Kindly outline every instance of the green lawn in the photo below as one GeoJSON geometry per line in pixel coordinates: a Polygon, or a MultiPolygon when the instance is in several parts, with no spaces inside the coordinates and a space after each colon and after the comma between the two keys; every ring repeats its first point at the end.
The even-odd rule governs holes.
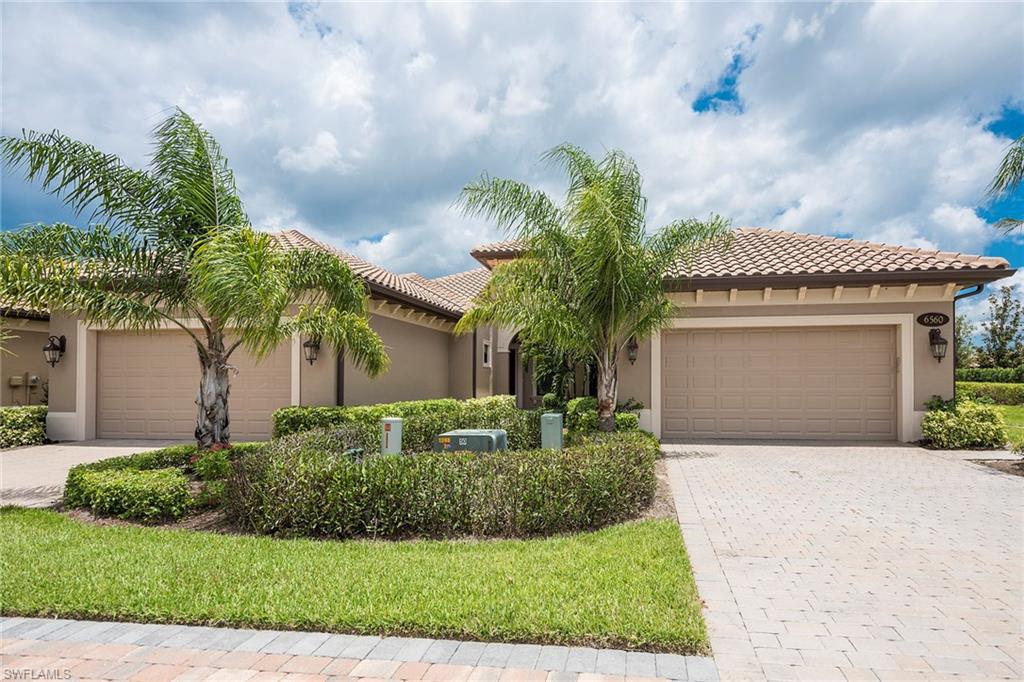
{"type": "Polygon", "coordinates": [[[627,523],[589,533],[545,539],[486,541],[412,541],[404,542],[287,540],[146,528],[84,524],[50,511],[0,508],[0,611],[8,615],[42,615],[442,637],[625,647],[685,653],[708,653],[707,637],[688,560],[677,523],[665,520],[627,523]]]}
{"type": "Polygon", "coordinates": [[[1002,412],[1007,424],[1010,441],[1015,444],[1024,444],[1024,406],[1018,405],[998,405],[997,408],[1002,412]]]}

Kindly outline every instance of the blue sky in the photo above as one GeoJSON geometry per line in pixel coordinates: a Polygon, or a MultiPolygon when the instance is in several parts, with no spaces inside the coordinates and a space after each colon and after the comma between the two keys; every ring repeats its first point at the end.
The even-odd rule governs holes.
{"type": "MultiPolygon", "coordinates": [[[[722,213],[739,225],[757,225],[946,250],[997,255],[1024,266],[1021,239],[1000,239],[989,224],[1005,213],[1024,214],[1021,194],[992,204],[984,194],[1009,139],[1024,133],[1024,4],[835,3],[523,5],[507,4],[163,4],[5,3],[3,11],[3,133],[57,128],[142,166],[146,161],[149,130],[176,105],[195,115],[218,137],[232,162],[251,218],[259,228],[300,228],[397,271],[434,275],[475,266],[466,253],[473,244],[501,237],[491,225],[466,219],[451,207],[462,185],[483,172],[525,180],[556,194],[563,188],[558,174],[536,162],[543,151],[565,140],[597,152],[617,146],[635,157],[644,173],[651,227],[682,217],[722,213]]],[[[5,170],[0,225],[7,230],[28,222],[85,222],[5,170]]]]}

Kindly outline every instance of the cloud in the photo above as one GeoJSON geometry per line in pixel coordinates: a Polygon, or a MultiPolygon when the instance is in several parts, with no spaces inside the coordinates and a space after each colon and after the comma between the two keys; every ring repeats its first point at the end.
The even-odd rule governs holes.
{"type": "Polygon", "coordinates": [[[342,165],[336,137],[328,131],[320,131],[311,142],[297,150],[284,146],[276,155],[276,160],[282,168],[306,173],[313,173],[332,166],[337,167],[342,165]]]}
{"type": "MultiPolygon", "coordinates": [[[[308,229],[397,270],[435,274],[476,265],[467,252],[474,243],[498,237],[491,225],[463,218],[451,205],[463,185],[483,172],[523,180],[559,194],[565,179],[537,160],[546,149],[567,140],[598,154],[619,147],[635,157],[644,175],[651,225],[716,211],[747,225],[763,225],[973,253],[992,247],[993,232],[977,211],[1007,141],[987,128],[1006,109],[1024,109],[1018,85],[1024,78],[1020,54],[1020,8],[1011,4],[829,3],[520,5],[510,4],[150,4],[14,3],[3,8],[4,132],[58,128],[141,166],[149,156],[148,132],[178,104],[199,117],[217,138],[232,162],[250,217],[258,226],[308,229]],[[41,33],[49,37],[48,50],[37,50],[41,33]],[[709,106],[693,108],[703,95],[709,106]]],[[[65,217],[53,200],[5,171],[2,190],[2,226],[65,217]]]]}

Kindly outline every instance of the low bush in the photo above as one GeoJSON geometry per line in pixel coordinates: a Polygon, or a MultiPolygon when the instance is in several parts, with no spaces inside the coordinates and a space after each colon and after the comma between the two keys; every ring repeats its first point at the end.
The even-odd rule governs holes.
{"type": "Polygon", "coordinates": [[[344,538],[359,536],[396,537],[416,535],[439,536],[475,535],[512,537],[573,531],[596,527],[633,517],[651,502],[655,489],[654,463],[660,451],[657,441],[644,432],[593,435],[564,450],[512,450],[478,454],[445,452],[398,456],[373,455],[359,460],[344,456],[345,445],[326,428],[278,439],[262,451],[235,462],[225,488],[225,505],[229,513],[244,527],[260,533],[344,538]]]}
{"type": "Polygon", "coordinates": [[[957,381],[956,386],[958,396],[970,400],[988,400],[995,404],[1010,405],[1024,405],[1024,383],[1002,383],[957,381]]]}
{"type": "Polygon", "coordinates": [[[1016,367],[1004,368],[957,368],[955,373],[957,381],[978,382],[1009,383],[1024,383],[1024,365],[1016,367]]]}
{"type": "Polygon", "coordinates": [[[65,499],[69,506],[88,507],[94,514],[113,516],[124,519],[146,522],[173,520],[181,518],[191,506],[191,495],[189,482],[179,470],[174,468],[146,470],[120,469],[88,470],[76,473],[76,484],[70,495],[66,492],[65,499]]]}
{"type": "Polygon", "coordinates": [[[968,401],[961,401],[952,408],[934,409],[926,413],[921,423],[924,442],[933,447],[939,449],[974,449],[1003,447],[1007,443],[1008,436],[1004,420],[997,408],[968,401]]]}
{"type": "Polygon", "coordinates": [[[379,450],[379,436],[380,420],[386,417],[399,417],[403,419],[403,449],[410,452],[430,450],[434,435],[448,430],[464,428],[482,428],[503,429],[507,431],[510,449],[533,449],[539,446],[539,411],[518,409],[514,397],[505,395],[467,400],[443,399],[344,407],[313,407],[295,406],[276,410],[273,417],[275,438],[320,428],[352,428],[352,447],[363,447],[369,451],[379,450]]]}
{"type": "Polygon", "coordinates": [[[207,451],[196,454],[189,461],[198,478],[203,481],[216,481],[229,477],[231,470],[229,455],[227,450],[219,450],[215,451],[207,451]]]}
{"type": "Polygon", "coordinates": [[[544,394],[542,398],[542,409],[546,412],[553,412],[564,413],[566,404],[565,400],[560,396],[558,394],[549,392],[544,394]]]}
{"type": "Polygon", "coordinates": [[[41,444],[46,440],[46,428],[47,406],[19,406],[0,408],[0,449],[4,449],[21,446],[41,444]]]}
{"type": "MultiPolygon", "coordinates": [[[[566,405],[566,424],[570,433],[579,434],[584,434],[597,431],[599,422],[597,411],[597,399],[589,396],[570,399],[566,405]]],[[[642,409],[642,404],[631,399],[616,407],[615,420],[616,431],[627,431],[639,429],[639,417],[633,409],[642,409]]]]}
{"type": "Polygon", "coordinates": [[[633,412],[620,412],[615,414],[615,425],[617,431],[631,431],[639,429],[639,415],[633,412]]]}
{"type": "Polygon", "coordinates": [[[70,469],[66,481],[63,499],[65,506],[75,508],[91,508],[94,513],[141,521],[148,521],[179,518],[188,510],[189,504],[182,506],[178,496],[181,489],[179,479],[184,482],[184,490],[187,497],[191,489],[183,472],[193,467],[199,478],[211,481],[215,479],[203,477],[230,473],[230,466],[225,470],[220,461],[226,462],[258,450],[264,443],[255,442],[238,444],[220,451],[199,453],[195,445],[180,445],[78,465],[70,469]],[[161,472],[159,476],[138,475],[152,472],[161,472]],[[133,501],[127,498],[134,495],[139,499],[133,501]],[[176,473],[176,477],[170,476],[167,472],[176,473]]]}

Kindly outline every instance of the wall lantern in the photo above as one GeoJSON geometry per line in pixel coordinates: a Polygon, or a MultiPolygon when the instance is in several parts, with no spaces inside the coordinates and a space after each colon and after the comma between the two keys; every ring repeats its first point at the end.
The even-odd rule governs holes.
{"type": "Polygon", "coordinates": [[[631,337],[628,341],[626,346],[628,359],[631,365],[634,364],[637,359],[638,353],[638,344],[635,337],[631,337]]]}
{"type": "Polygon", "coordinates": [[[309,339],[303,343],[303,347],[305,358],[309,363],[312,366],[317,359],[320,348],[320,342],[316,339],[309,339]]]}
{"type": "Polygon", "coordinates": [[[942,358],[945,357],[948,345],[948,341],[942,337],[939,329],[934,328],[929,331],[929,342],[932,355],[941,363],[942,358]]]}
{"type": "Polygon", "coordinates": [[[53,368],[59,362],[66,350],[66,337],[62,335],[58,337],[51,335],[43,349],[45,361],[53,368]]]}

